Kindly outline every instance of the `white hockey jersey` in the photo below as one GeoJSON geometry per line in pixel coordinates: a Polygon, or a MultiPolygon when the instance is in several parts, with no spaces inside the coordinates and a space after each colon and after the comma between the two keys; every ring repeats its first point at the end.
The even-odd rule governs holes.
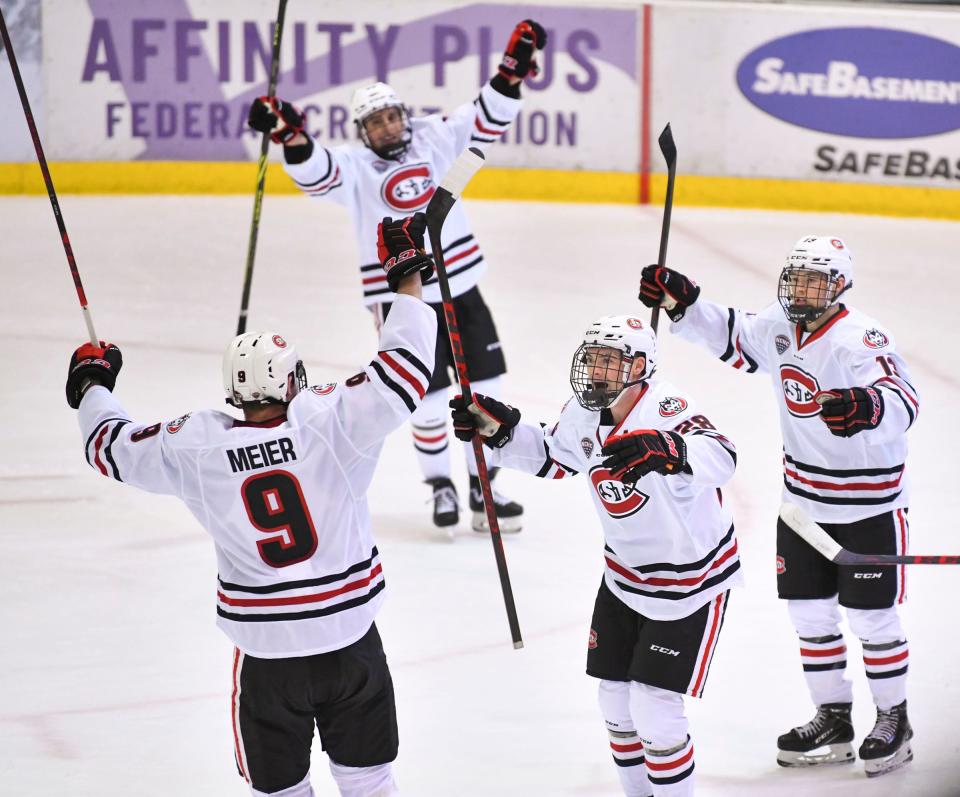
{"type": "MultiPolygon", "coordinates": [[[[521,100],[502,95],[488,83],[484,85],[475,101],[459,106],[451,116],[445,118],[438,115],[410,119],[413,140],[401,160],[384,160],[366,146],[348,145],[326,148],[315,141],[312,155],[301,164],[285,164],[285,169],[302,191],[310,197],[330,199],[347,208],[352,218],[360,261],[359,270],[365,306],[393,301],[377,253],[377,226],[384,216],[397,218],[425,210],[438,185],[456,158],[470,145],[485,150],[508,129],[521,107],[521,100]]],[[[459,296],[475,286],[486,267],[483,254],[471,231],[462,203],[458,202],[452,208],[444,223],[441,240],[452,296],[459,296]]],[[[423,301],[436,304],[442,300],[435,274],[423,287],[423,301]]],[[[431,251],[430,241],[425,240],[427,251],[431,251]]]]}
{"type": "Polygon", "coordinates": [[[897,354],[891,333],[865,314],[841,305],[840,311],[819,330],[809,334],[787,320],[779,303],[774,303],[757,315],[714,304],[701,298],[687,310],[683,319],[671,325],[671,331],[682,338],[699,343],[733,367],[748,373],[769,373],[779,409],[784,451],[784,499],[800,506],[817,522],[848,523],[909,505],[908,481],[905,466],[907,450],[906,432],[914,422],[919,410],[919,399],[903,359],[897,354]],[[822,390],[873,385],[885,399],[880,426],[848,438],[834,436],[820,417],[815,395],[822,390]]]}
{"type": "Polygon", "coordinates": [[[149,491],[178,496],[213,538],[218,562],[217,623],[242,652],[265,658],[304,656],[343,648],[366,634],[383,600],[384,576],[372,532],[366,495],[385,436],[407,420],[421,400],[433,369],[437,316],[426,304],[401,294],[382,329],[379,353],[362,371],[345,381],[304,390],[289,403],[286,416],[264,423],[246,423],[219,411],[205,410],[149,426],[132,421],[110,392],[99,385],[88,390],[80,406],[79,419],[88,463],[104,475],[149,491]]]}
{"type": "Polygon", "coordinates": [[[622,423],[614,428],[610,411],[593,412],[583,408],[571,397],[553,428],[519,423],[509,444],[492,452],[493,464],[522,470],[547,479],[563,479],[583,473],[604,533],[604,582],[617,597],[640,614],[656,620],[673,620],[688,616],[717,595],[743,582],[731,513],[723,503],[720,487],[732,477],[736,463],[736,448],[697,409],[692,400],[669,383],[655,379],[649,381],[622,423]],[[601,447],[610,435],[645,429],[676,431],[684,436],[691,473],[674,475],[647,474],[631,486],[614,479],[602,465],[601,447]]]}

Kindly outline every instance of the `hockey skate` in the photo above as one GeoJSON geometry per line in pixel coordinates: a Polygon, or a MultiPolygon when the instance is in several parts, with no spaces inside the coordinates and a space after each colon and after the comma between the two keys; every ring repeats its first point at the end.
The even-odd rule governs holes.
{"type": "Polygon", "coordinates": [[[814,718],[803,726],[796,727],[779,737],[777,763],[785,767],[801,767],[827,764],[850,763],[854,761],[854,752],[851,743],[854,737],[851,719],[851,703],[833,703],[820,706],[814,718]]]}
{"type": "MultiPolygon", "coordinates": [[[[493,496],[499,528],[502,533],[515,533],[521,531],[522,525],[523,507],[516,502],[512,501],[493,489],[493,496]]],[[[470,488],[469,505],[472,512],[472,527],[475,532],[489,532],[489,527],[484,506],[479,478],[475,476],[470,476],[470,488]]],[[[491,468],[489,472],[491,483],[496,475],[497,468],[491,468]]]]}
{"type": "Polygon", "coordinates": [[[459,522],[459,503],[456,489],[452,481],[446,477],[437,477],[426,480],[433,488],[433,521],[435,525],[442,528],[453,527],[459,522]]]}
{"type": "Polygon", "coordinates": [[[913,734],[907,715],[906,700],[886,711],[877,710],[877,719],[874,727],[861,744],[859,754],[865,765],[865,769],[867,777],[876,777],[902,767],[913,759],[912,749],[910,744],[913,734]]]}

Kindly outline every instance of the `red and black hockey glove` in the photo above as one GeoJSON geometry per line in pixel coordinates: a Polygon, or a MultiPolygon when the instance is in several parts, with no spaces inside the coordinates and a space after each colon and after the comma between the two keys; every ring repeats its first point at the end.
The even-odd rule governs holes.
{"type": "Polygon", "coordinates": [[[683,436],[675,432],[652,430],[639,430],[608,438],[601,452],[607,457],[601,464],[608,469],[612,477],[626,484],[634,483],[651,471],[666,475],[673,475],[683,472],[690,472],[687,466],[687,449],[683,436]]]}
{"type": "Polygon", "coordinates": [[[250,107],[248,118],[248,123],[250,127],[262,133],[270,133],[272,140],[276,143],[285,144],[303,131],[304,127],[304,114],[292,104],[275,97],[262,96],[254,100],[250,107]]]}
{"type": "Polygon", "coordinates": [[[547,41],[547,33],[541,25],[530,18],[517,24],[506,47],[503,57],[498,69],[499,74],[508,79],[513,78],[525,78],[529,76],[537,76],[539,72],[539,67],[536,60],[536,51],[544,49],[547,41]]]}
{"type": "Polygon", "coordinates": [[[653,264],[645,267],[641,273],[642,277],[640,287],[639,300],[648,307],[662,306],[670,319],[675,322],[683,318],[687,308],[697,301],[701,289],[694,282],[678,272],[671,269],[653,264]]]}
{"type": "Polygon", "coordinates": [[[71,355],[66,386],[66,396],[68,404],[72,409],[78,409],[86,388],[91,384],[100,384],[112,391],[115,385],[118,374],[122,367],[122,355],[120,349],[112,344],[101,341],[99,348],[88,342],[82,345],[71,355]]]}
{"type": "Polygon", "coordinates": [[[467,405],[462,395],[455,396],[449,403],[451,407],[455,437],[469,443],[478,430],[484,444],[492,448],[500,448],[511,440],[514,429],[522,418],[519,410],[482,394],[473,393],[471,404],[467,405]]]}
{"type": "Polygon", "coordinates": [[[387,280],[390,290],[396,292],[403,279],[417,271],[421,271],[421,279],[424,283],[433,275],[434,267],[432,257],[424,253],[424,233],[426,229],[426,218],[424,213],[419,212],[410,217],[394,220],[386,216],[378,226],[378,255],[380,262],[387,274],[387,280]]]}
{"type": "Polygon", "coordinates": [[[874,429],[880,424],[884,413],[884,400],[880,391],[872,387],[854,387],[822,391],[816,395],[816,400],[821,406],[820,418],[824,421],[832,434],[842,437],[850,437],[862,431],[874,429]]]}

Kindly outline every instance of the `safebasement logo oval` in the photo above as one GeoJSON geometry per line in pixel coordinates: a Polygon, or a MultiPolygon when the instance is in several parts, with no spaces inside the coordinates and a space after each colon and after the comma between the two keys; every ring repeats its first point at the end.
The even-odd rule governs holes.
{"type": "Polygon", "coordinates": [[[785,122],[816,131],[854,137],[887,139],[929,136],[960,128],[960,46],[926,35],[888,28],[852,27],[811,30],[775,39],[753,50],[738,65],[736,79],[741,92],[757,108],[785,122]]]}

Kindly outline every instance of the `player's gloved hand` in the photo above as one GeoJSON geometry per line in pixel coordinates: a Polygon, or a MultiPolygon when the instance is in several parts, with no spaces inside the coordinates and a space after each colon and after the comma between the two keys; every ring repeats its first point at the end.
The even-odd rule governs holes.
{"type": "Polygon", "coordinates": [[[270,133],[272,140],[276,143],[285,144],[304,131],[304,114],[292,104],[275,97],[262,96],[254,100],[250,107],[248,118],[248,123],[250,127],[262,133],[270,133]]]}
{"type": "Polygon", "coordinates": [[[865,430],[875,429],[881,422],[884,412],[884,400],[881,392],[873,387],[854,387],[832,389],[819,392],[814,399],[821,405],[820,418],[827,426],[832,434],[842,437],[849,437],[865,430]]]}
{"type": "Polygon", "coordinates": [[[683,318],[687,308],[697,301],[701,289],[694,282],[678,272],[671,269],[653,264],[645,267],[642,271],[639,298],[642,303],[649,307],[663,306],[670,320],[676,322],[683,318]]]}
{"type": "Polygon", "coordinates": [[[432,257],[424,253],[424,233],[426,229],[426,217],[424,213],[418,212],[412,216],[395,220],[385,216],[378,226],[378,255],[382,266],[387,273],[387,280],[390,290],[396,292],[401,282],[410,275],[420,270],[422,281],[426,282],[433,274],[434,266],[432,257]]]}
{"type": "Polygon", "coordinates": [[[601,452],[607,457],[601,464],[609,470],[612,477],[626,484],[634,483],[650,472],[673,475],[683,472],[687,467],[687,448],[683,437],[679,433],[649,429],[630,432],[608,438],[601,452]]]}
{"type": "Polygon", "coordinates": [[[537,76],[539,72],[539,67],[536,60],[536,51],[544,48],[547,41],[547,33],[540,24],[529,18],[517,24],[506,47],[503,57],[498,69],[500,75],[508,79],[515,78],[523,79],[529,76],[537,76]]]}
{"type": "Polygon", "coordinates": [[[115,385],[118,374],[122,366],[122,355],[120,349],[114,345],[101,340],[99,348],[88,342],[82,345],[71,355],[66,386],[66,396],[68,404],[72,409],[78,409],[86,389],[92,384],[100,384],[112,391],[115,385]]]}
{"type": "Polygon", "coordinates": [[[462,395],[455,396],[449,403],[452,410],[454,433],[457,438],[466,442],[471,441],[475,433],[479,431],[482,441],[491,448],[500,448],[512,439],[514,429],[520,420],[521,414],[519,410],[482,394],[473,393],[471,403],[467,405],[462,395]]]}

